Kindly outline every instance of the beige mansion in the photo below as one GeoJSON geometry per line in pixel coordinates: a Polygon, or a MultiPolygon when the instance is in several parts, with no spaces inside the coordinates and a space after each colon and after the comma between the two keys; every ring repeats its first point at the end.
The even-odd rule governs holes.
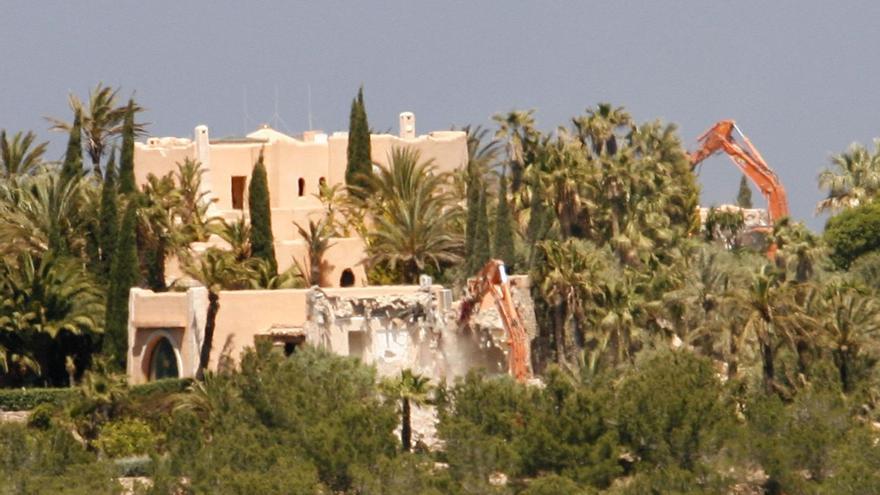
{"type": "MultiPolygon", "coordinates": [[[[449,296],[439,286],[405,286],[367,287],[364,267],[365,249],[360,237],[333,238],[320,283],[324,289],[296,289],[277,291],[223,291],[221,295],[210,368],[216,369],[224,355],[235,360],[242,350],[263,337],[288,349],[306,340],[344,355],[357,355],[371,362],[412,363],[431,354],[429,343],[449,305],[449,296]],[[430,323],[423,318],[401,323],[389,308],[403,304],[420,306],[422,314],[431,314],[430,323]],[[360,315],[344,309],[340,314],[319,311],[323,300],[345,307],[387,307],[382,314],[371,309],[360,315]]],[[[296,261],[307,267],[307,248],[296,227],[325,216],[324,207],[316,196],[321,184],[343,184],[347,160],[348,135],[344,132],[305,131],[301,136],[290,136],[265,126],[241,138],[212,139],[206,126],[199,125],[193,138],[153,137],[135,145],[135,174],[138,185],[146,184],[148,175],[162,176],[175,170],[186,159],[198,160],[203,168],[202,189],[211,202],[209,214],[231,220],[247,215],[247,187],[254,164],[262,151],[267,172],[276,256],[280,271],[289,268],[296,261]]],[[[195,373],[203,334],[207,307],[206,289],[197,287],[184,292],[159,293],[133,288],[130,295],[128,374],[132,384],[166,376],[190,377],[195,373]]],[[[371,134],[372,158],[376,166],[386,167],[392,150],[399,147],[415,148],[424,160],[431,159],[439,171],[453,171],[465,165],[468,158],[466,133],[458,131],[438,131],[416,136],[414,115],[408,112],[400,114],[400,135],[371,134]]],[[[212,245],[223,248],[226,244],[214,235],[208,242],[192,246],[196,252],[212,245]]],[[[173,259],[165,272],[170,279],[181,275],[173,259]]]]}
{"type": "MultiPolygon", "coordinates": [[[[265,126],[241,138],[212,139],[206,126],[196,126],[194,139],[182,138],[150,138],[135,145],[135,173],[138,184],[145,184],[149,174],[160,176],[176,170],[176,166],[187,158],[199,161],[204,172],[202,183],[204,191],[212,201],[212,214],[231,220],[247,214],[247,189],[252,169],[262,149],[268,177],[276,255],[280,270],[286,270],[296,260],[302,262],[307,255],[304,242],[300,238],[295,224],[307,225],[309,219],[316,220],[325,213],[317,196],[320,184],[344,184],[348,137],[346,132],[337,132],[329,135],[319,131],[307,131],[295,138],[265,126]]],[[[396,147],[416,148],[423,159],[432,159],[439,172],[455,170],[467,162],[466,134],[459,131],[439,131],[420,136],[415,135],[415,118],[411,112],[400,114],[400,135],[380,134],[371,136],[372,160],[379,166],[386,166],[391,152],[396,147]]],[[[322,286],[338,287],[344,270],[351,270],[355,276],[354,285],[365,285],[364,269],[360,264],[364,257],[363,244],[359,238],[336,238],[327,256],[328,271],[322,274],[322,286]]],[[[170,266],[169,276],[180,275],[170,266]]]]}

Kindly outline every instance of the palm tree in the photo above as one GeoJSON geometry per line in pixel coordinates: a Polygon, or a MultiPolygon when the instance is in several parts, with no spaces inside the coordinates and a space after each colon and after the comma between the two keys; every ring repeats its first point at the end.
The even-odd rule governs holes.
{"type": "Polygon", "coordinates": [[[85,251],[87,227],[92,210],[85,207],[86,198],[99,196],[93,184],[82,180],[64,181],[58,174],[43,173],[35,176],[17,177],[0,183],[0,236],[5,240],[0,250],[14,253],[24,250],[39,252],[51,251],[56,254],[81,254],[85,251]]]}
{"type": "Polygon", "coordinates": [[[498,149],[498,143],[495,139],[487,141],[487,135],[489,131],[478,126],[474,128],[468,126],[463,129],[467,135],[468,161],[465,167],[459,172],[453,176],[453,187],[455,191],[455,198],[460,198],[464,200],[467,216],[464,230],[465,236],[465,244],[464,249],[465,257],[470,260],[473,253],[475,242],[477,238],[477,229],[479,218],[479,205],[481,194],[488,189],[487,179],[490,175],[490,171],[495,163],[498,149]]]}
{"type": "Polygon", "coordinates": [[[506,141],[507,155],[512,177],[511,189],[514,194],[518,192],[522,183],[522,179],[528,165],[526,148],[534,141],[536,136],[534,115],[535,109],[525,111],[519,110],[513,110],[505,114],[496,114],[491,118],[500,126],[494,135],[496,139],[506,141]]]}
{"type": "Polygon", "coordinates": [[[21,131],[14,135],[10,141],[4,129],[0,133],[0,171],[4,177],[9,178],[18,175],[33,174],[43,162],[42,158],[48,145],[47,141],[34,146],[35,135],[32,131],[22,135],[21,131]]]}
{"type": "Polygon", "coordinates": [[[188,411],[200,418],[203,423],[208,423],[218,414],[228,410],[230,406],[237,398],[235,387],[229,387],[229,378],[224,375],[218,375],[208,371],[204,373],[203,378],[192,383],[187,389],[187,394],[181,394],[177,403],[174,408],[175,411],[188,411]]]}
{"type": "Polygon", "coordinates": [[[796,349],[802,335],[810,330],[815,322],[810,316],[802,312],[794,298],[795,294],[787,284],[781,283],[781,278],[772,265],[764,265],[753,277],[750,289],[741,295],[740,303],[742,308],[749,313],[743,330],[753,337],[758,346],[765,386],[768,392],[781,391],[780,387],[775,378],[775,362],[777,350],[784,344],[796,349]]]}
{"type": "Polygon", "coordinates": [[[608,103],[599,103],[596,108],[588,108],[585,115],[572,119],[579,137],[585,145],[590,145],[596,155],[606,154],[613,155],[617,153],[617,136],[622,132],[631,131],[634,127],[633,120],[629,113],[625,111],[623,107],[614,107],[608,103]]]}
{"type": "Polygon", "coordinates": [[[875,296],[856,286],[833,283],[826,286],[822,292],[822,308],[820,324],[820,344],[829,349],[838,371],[844,392],[851,392],[853,384],[853,364],[856,359],[862,356],[865,351],[877,351],[877,336],[880,331],[880,309],[875,296]]]}
{"type": "Polygon", "coordinates": [[[157,291],[163,291],[167,290],[165,278],[165,263],[168,253],[180,245],[185,243],[178,231],[179,227],[174,214],[180,207],[181,200],[179,192],[175,187],[173,175],[170,173],[160,178],[149,173],[142,193],[139,197],[138,218],[138,232],[139,252],[144,254],[146,259],[142,260],[147,269],[147,279],[150,289],[157,291]]]}
{"type": "Polygon", "coordinates": [[[803,283],[812,277],[817,262],[820,258],[821,250],[817,237],[800,222],[792,222],[790,218],[786,217],[775,223],[769,241],[777,246],[776,263],[779,268],[787,272],[794,271],[794,282],[803,283]]]}
{"type": "Polygon", "coordinates": [[[419,151],[410,149],[394,149],[391,154],[389,167],[371,178],[373,197],[370,204],[374,227],[367,237],[369,254],[368,262],[372,264],[386,264],[393,270],[400,269],[406,282],[416,282],[419,275],[430,266],[438,270],[442,265],[459,262],[462,243],[460,236],[450,230],[459,212],[453,208],[450,196],[446,189],[447,175],[434,173],[434,167],[431,161],[420,161],[419,151]]]}
{"type": "Polygon", "coordinates": [[[345,193],[346,189],[344,184],[338,184],[328,185],[323,182],[319,184],[318,192],[312,195],[320,200],[325,209],[326,216],[328,225],[334,230],[339,230],[347,235],[347,222],[341,221],[335,216],[342,211],[345,201],[345,193]]]}
{"type": "Polygon", "coordinates": [[[427,403],[432,387],[429,378],[415,373],[410,369],[404,369],[396,379],[386,381],[383,387],[387,396],[400,401],[401,421],[401,437],[402,447],[405,452],[412,451],[412,445],[411,407],[414,405],[418,407],[427,403]]]}
{"type": "Polygon", "coordinates": [[[706,245],[684,258],[684,279],[677,288],[663,294],[662,299],[667,314],[675,324],[677,336],[686,344],[694,347],[711,358],[724,360],[727,364],[727,375],[730,380],[738,375],[740,349],[743,344],[744,311],[738,303],[740,290],[750,279],[749,264],[753,258],[729,252],[719,247],[706,245]]]}
{"type": "Polygon", "coordinates": [[[550,199],[558,220],[563,238],[574,237],[585,237],[590,225],[591,211],[597,206],[589,199],[596,193],[592,189],[595,179],[594,171],[587,162],[587,158],[580,143],[571,139],[565,132],[560,132],[555,141],[546,143],[542,148],[537,165],[529,170],[529,182],[542,189],[544,194],[550,199]]]}
{"type": "Polygon", "coordinates": [[[731,211],[721,210],[711,207],[708,212],[705,224],[705,237],[707,241],[720,241],[726,249],[733,249],[739,246],[739,237],[745,226],[745,218],[742,211],[731,211]]]}
{"type": "Polygon", "coordinates": [[[632,361],[634,353],[641,341],[645,328],[643,323],[644,303],[643,297],[637,292],[631,278],[625,276],[605,282],[600,289],[600,294],[597,298],[598,326],[602,333],[597,350],[600,355],[608,350],[613,364],[617,365],[628,361],[632,361]]]}
{"type": "Polygon", "coordinates": [[[208,291],[208,299],[209,303],[206,318],[204,338],[201,348],[196,376],[199,380],[203,379],[205,371],[209,363],[216,323],[216,318],[220,308],[219,297],[220,290],[239,287],[242,282],[242,275],[238,264],[230,253],[216,248],[209,248],[195,261],[190,259],[183,267],[185,273],[203,285],[208,291]]]}
{"type": "Polygon", "coordinates": [[[247,284],[247,288],[252,289],[273,290],[293,288],[303,288],[307,283],[301,273],[301,269],[295,265],[283,272],[278,272],[274,270],[269,262],[261,258],[248,258],[243,265],[243,282],[247,284]]]}
{"type": "MultiPolygon", "coordinates": [[[[553,339],[557,364],[572,363],[576,348],[576,342],[583,346],[587,340],[586,331],[590,324],[587,320],[588,306],[600,293],[600,280],[604,278],[604,266],[608,259],[601,251],[581,240],[570,239],[563,242],[553,241],[546,241],[539,244],[544,258],[543,271],[540,275],[540,292],[552,311],[553,339]]],[[[596,361],[590,358],[588,365],[591,369],[595,367],[596,361]]]]}
{"type": "Polygon", "coordinates": [[[863,145],[854,142],[847,151],[832,157],[831,161],[833,168],[823,170],[818,177],[820,189],[828,190],[827,197],[817,204],[817,212],[835,211],[856,206],[872,201],[880,191],[880,140],[876,140],[875,145],[875,150],[873,154],[863,145]]]}
{"type": "Polygon", "coordinates": [[[250,231],[250,224],[243,215],[233,221],[221,220],[220,224],[212,228],[211,231],[216,234],[228,244],[229,244],[236,261],[243,262],[251,258],[250,231]]]}
{"type": "Polygon", "coordinates": [[[327,216],[316,222],[310,219],[307,229],[295,222],[294,223],[300,235],[306,243],[307,247],[308,263],[308,271],[303,273],[308,275],[307,283],[310,285],[321,285],[321,276],[323,271],[324,259],[324,254],[335,244],[329,241],[335,234],[327,216]]]}
{"type": "Polygon", "coordinates": [[[204,191],[201,184],[204,172],[199,161],[186,158],[183,163],[177,163],[177,170],[174,174],[180,198],[175,215],[180,221],[182,234],[188,242],[203,242],[207,240],[210,233],[210,226],[215,222],[219,222],[220,218],[208,218],[209,205],[208,192],[204,191]]]}
{"type": "Polygon", "coordinates": [[[41,257],[24,252],[13,258],[4,258],[0,264],[0,352],[3,367],[8,369],[9,361],[28,366],[53,384],[62,385],[69,377],[65,365],[67,355],[74,355],[79,368],[83,370],[102,326],[103,300],[100,288],[76,261],[47,254],[41,257]]]}
{"type": "MultiPolygon", "coordinates": [[[[81,116],[83,134],[86,139],[85,147],[91,159],[94,171],[100,175],[100,163],[111,140],[122,132],[122,124],[128,109],[127,105],[118,105],[117,98],[119,89],[114,89],[99,82],[94,89],[90,91],[87,106],[74,94],[69,94],[69,106],[75,112],[79,111],[81,116]]],[[[72,124],[55,118],[47,118],[52,124],[52,130],[69,132],[72,124]]],[[[134,129],[137,134],[144,131],[144,124],[135,124],[134,129]]],[[[142,112],[143,108],[134,103],[133,112],[142,112]]]]}

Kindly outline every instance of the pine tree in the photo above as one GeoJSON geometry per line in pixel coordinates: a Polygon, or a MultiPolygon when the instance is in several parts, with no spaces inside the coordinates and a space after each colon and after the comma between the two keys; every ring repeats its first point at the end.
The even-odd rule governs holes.
{"type": "Polygon", "coordinates": [[[273,274],[277,273],[277,265],[275,257],[274,242],[271,226],[271,216],[270,201],[266,168],[265,168],[262,149],[253,170],[249,186],[248,195],[249,210],[251,227],[250,234],[252,257],[261,258],[268,262],[273,274]]]}
{"type": "Polygon", "coordinates": [[[103,352],[124,369],[127,352],[127,345],[129,294],[131,288],[138,285],[140,277],[136,235],[137,225],[137,206],[135,198],[129,198],[117,240],[111,263],[110,280],[107,296],[103,352]]]}
{"type": "Polygon", "coordinates": [[[467,167],[466,203],[467,213],[467,219],[465,235],[465,257],[468,261],[472,258],[475,242],[475,237],[479,214],[479,209],[480,193],[482,186],[479,175],[476,170],[476,166],[471,160],[467,167]]]}
{"type": "Polygon", "coordinates": [[[507,195],[508,190],[507,183],[506,171],[501,174],[499,188],[498,205],[496,211],[495,226],[496,230],[492,250],[496,258],[501,259],[505,263],[508,273],[513,272],[515,259],[513,218],[511,213],[507,195]]]}
{"type": "Polygon", "coordinates": [[[742,175],[739,187],[737,198],[737,205],[742,208],[751,208],[753,207],[752,203],[751,190],[745,175],[742,175]]]}
{"type": "Polygon", "coordinates": [[[134,120],[135,108],[134,101],[130,98],[128,105],[123,124],[122,135],[122,145],[120,154],[119,175],[119,192],[123,194],[134,193],[137,189],[134,172],[134,153],[135,131],[134,120]]]}
{"type": "Polygon", "coordinates": [[[82,146],[82,131],[81,112],[76,109],[73,124],[71,127],[61,175],[63,180],[68,181],[78,176],[82,175],[83,171],[82,157],[83,153],[82,146]]]}
{"type": "Polygon", "coordinates": [[[355,195],[364,196],[364,190],[369,187],[369,178],[372,174],[372,167],[370,133],[363,95],[363,86],[360,86],[357,97],[353,101],[351,106],[347,153],[347,165],[345,179],[347,185],[361,188],[352,190],[355,195]]]}
{"type": "Polygon", "coordinates": [[[478,207],[478,215],[475,233],[473,252],[470,258],[469,269],[469,274],[476,274],[491,258],[489,229],[485,190],[481,192],[478,207]]]}
{"type": "Polygon", "coordinates": [[[100,249],[100,273],[105,277],[109,277],[111,269],[111,263],[116,244],[118,229],[118,202],[116,178],[117,173],[115,161],[115,152],[112,150],[107,164],[102,188],[99,215],[98,245],[100,249]]]}

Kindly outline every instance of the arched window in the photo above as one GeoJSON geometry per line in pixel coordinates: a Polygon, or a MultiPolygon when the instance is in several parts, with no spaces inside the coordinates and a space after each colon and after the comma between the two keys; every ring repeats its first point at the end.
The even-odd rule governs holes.
{"type": "Polygon", "coordinates": [[[305,182],[304,178],[299,178],[298,181],[298,196],[304,196],[305,192],[305,182]]]}
{"type": "Polygon", "coordinates": [[[149,378],[151,381],[165,378],[175,378],[179,377],[177,358],[172,345],[166,337],[161,337],[155,345],[154,345],[150,359],[149,378]]]}
{"type": "Polygon", "coordinates": [[[340,279],[340,287],[350,287],[354,286],[355,282],[355,277],[351,269],[347,267],[342,273],[340,279]]]}
{"type": "Polygon", "coordinates": [[[319,187],[321,188],[326,187],[327,183],[326,184],[326,180],[324,177],[320,177],[319,180],[319,187]]]}

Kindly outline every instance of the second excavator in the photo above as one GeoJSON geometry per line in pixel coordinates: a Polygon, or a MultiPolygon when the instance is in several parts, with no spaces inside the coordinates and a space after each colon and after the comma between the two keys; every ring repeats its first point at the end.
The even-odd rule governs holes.
{"type": "Polygon", "coordinates": [[[789,215],[787,196],[785,190],[776,174],[767,164],[763,158],[745,134],[739,129],[734,120],[724,120],[717,123],[698,138],[700,145],[699,149],[689,155],[693,169],[707,158],[718,152],[723,152],[727,154],[738,168],[749,178],[760,191],[767,201],[769,218],[772,224],[776,224],[780,219],[789,215]],[[742,140],[743,145],[739,144],[732,134],[736,132],[742,140]]]}

